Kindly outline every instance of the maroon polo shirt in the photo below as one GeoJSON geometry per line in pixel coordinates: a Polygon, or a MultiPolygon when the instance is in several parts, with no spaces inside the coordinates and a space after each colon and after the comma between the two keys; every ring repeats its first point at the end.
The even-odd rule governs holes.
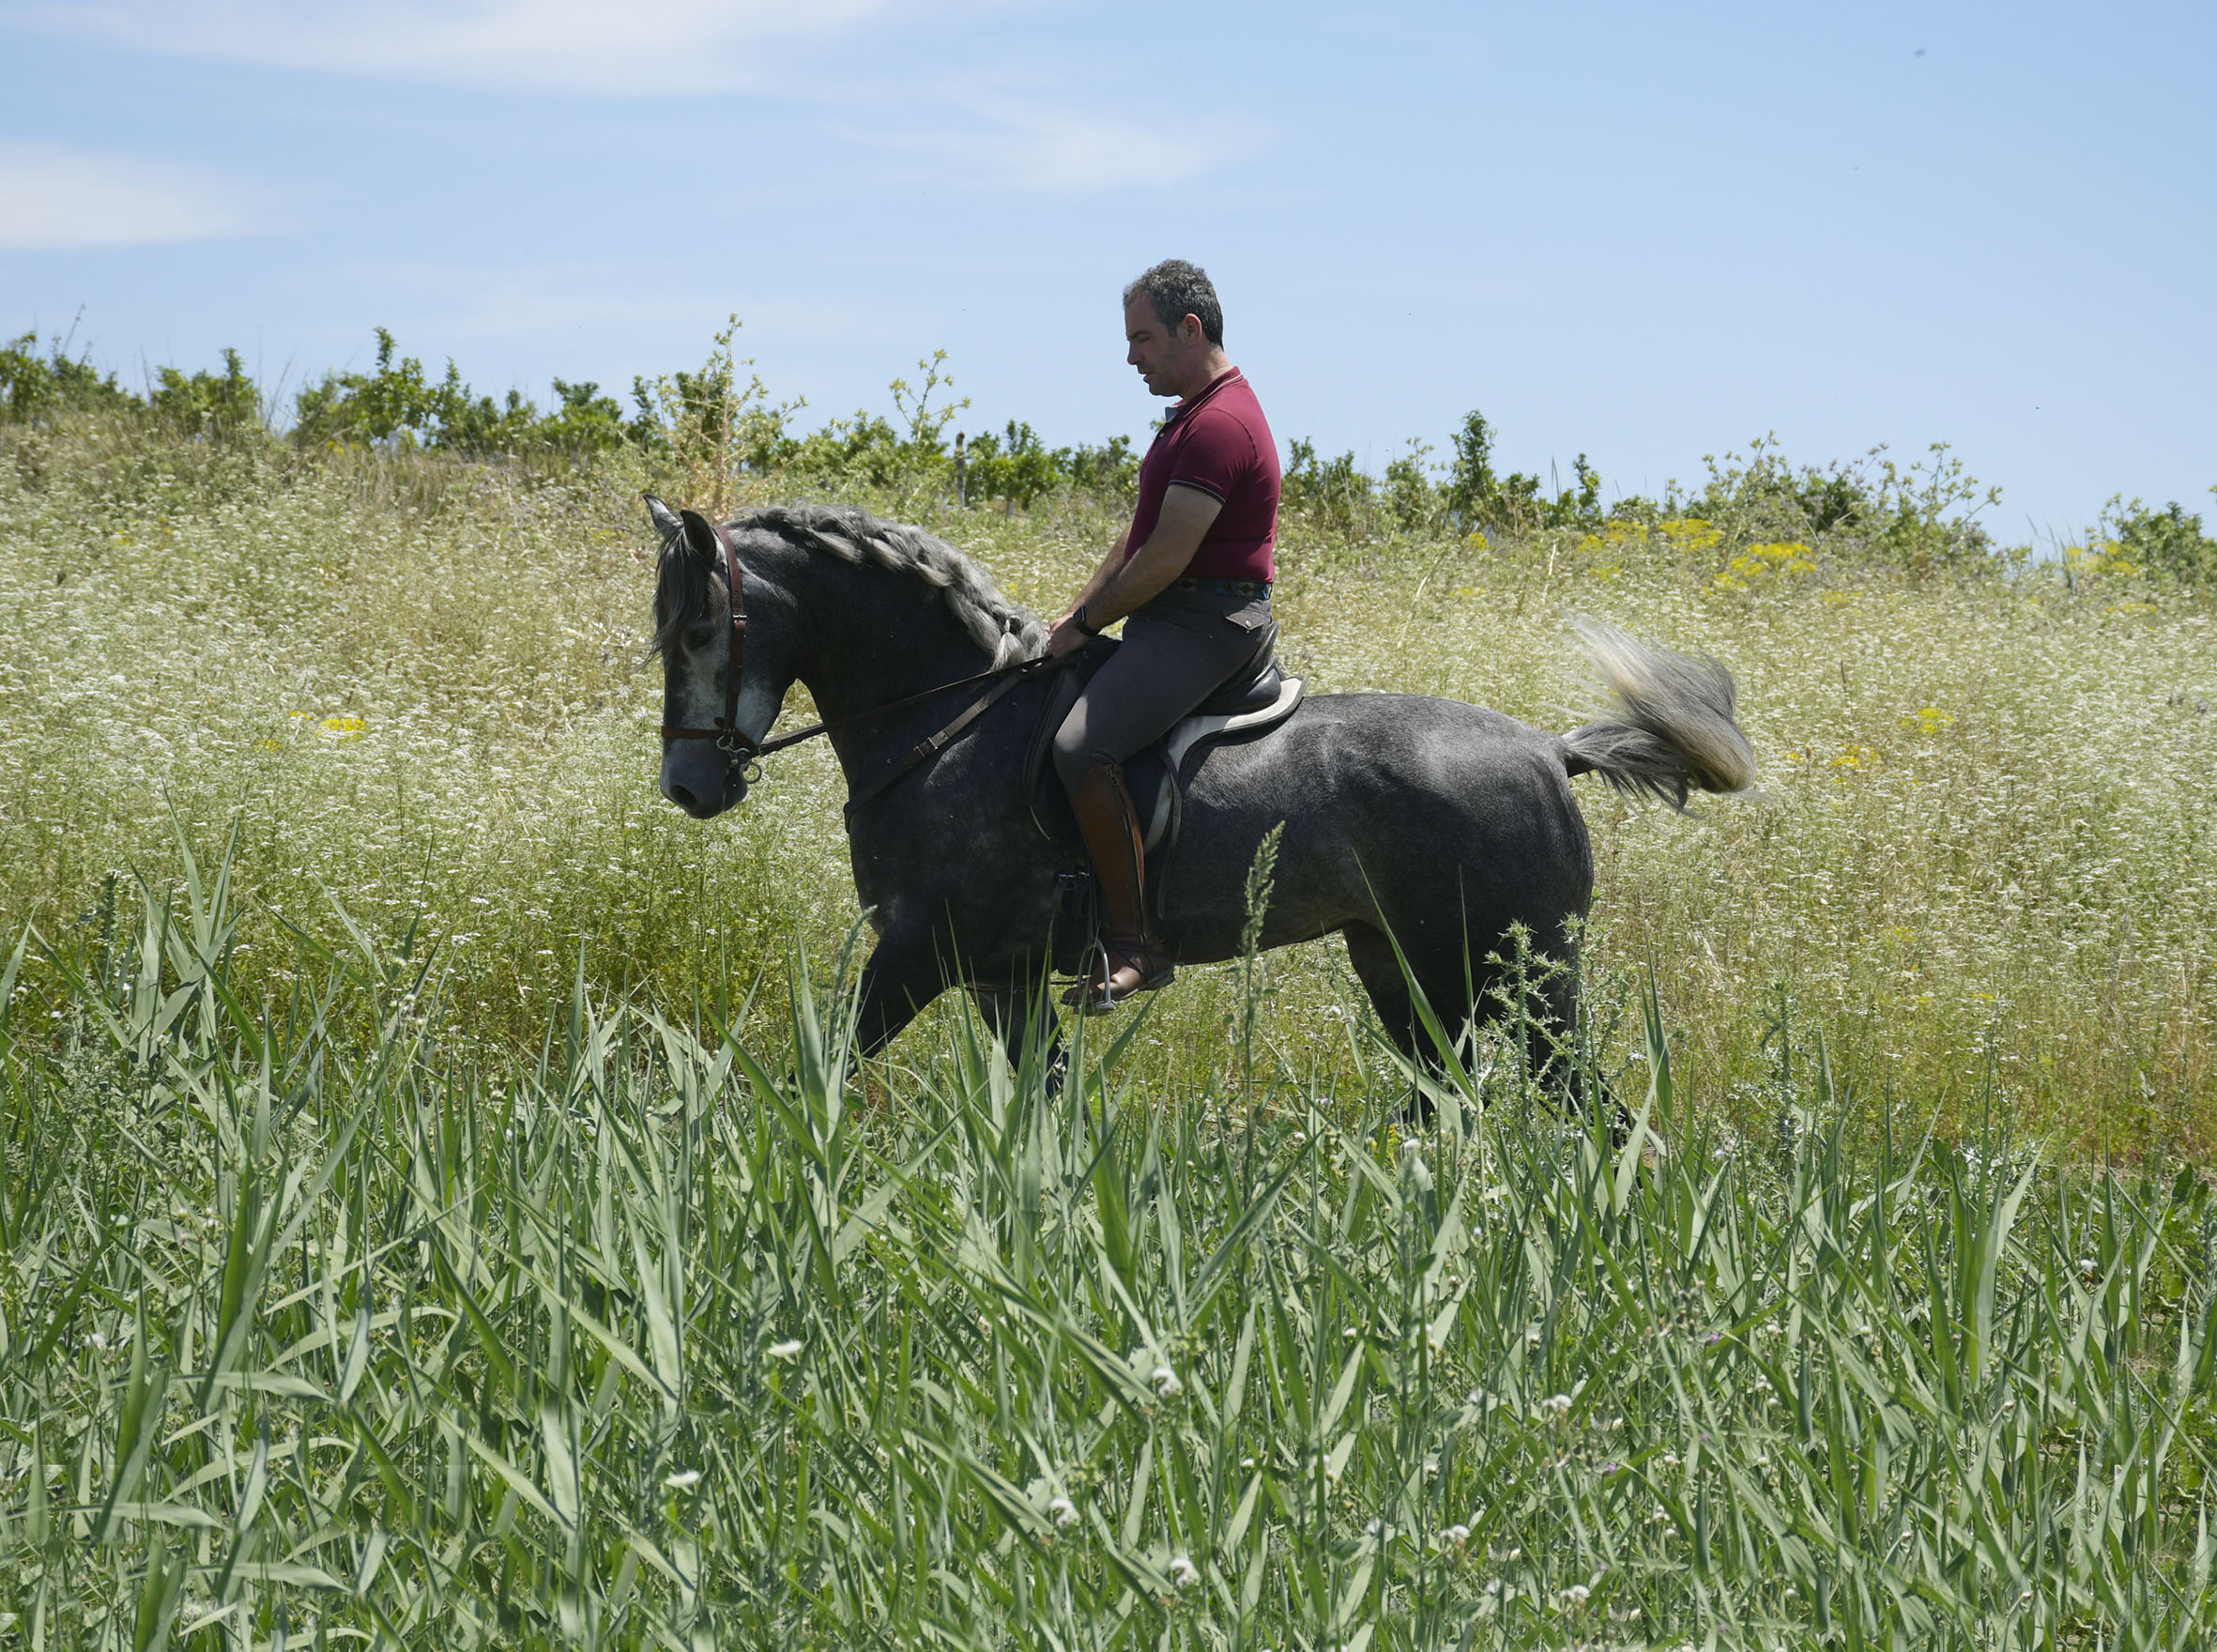
{"type": "Polygon", "coordinates": [[[1281,481],[1277,446],[1253,390],[1239,370],[1232,367],[1195,395],[1176,405],[1145,455],[1139,473],[1137,508],[1124,549],[1127,562],[1154,532],[1167,489],[1173,483],[1198,488],[1221,501],[1222,507],[1181,576],[1270,581],[1274,576],[1275,538],[1281,481]]]}

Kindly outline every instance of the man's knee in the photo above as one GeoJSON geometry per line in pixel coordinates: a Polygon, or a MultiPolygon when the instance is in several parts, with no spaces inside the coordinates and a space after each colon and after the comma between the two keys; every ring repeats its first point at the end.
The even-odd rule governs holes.
{"type": "Polygon", "coordinates": [[[1108,759],[1090,750],[1082,719],[1075,717],[1066,720],[1058,731],[1053,742],[1052,758],[1057,775],[1065,791],[1075,791],[1086,773],[1093,768],[1108,759]]]}

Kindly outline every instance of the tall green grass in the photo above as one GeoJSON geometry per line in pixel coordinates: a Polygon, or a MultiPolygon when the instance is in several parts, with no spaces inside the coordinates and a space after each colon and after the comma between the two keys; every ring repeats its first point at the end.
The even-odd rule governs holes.
{"type": "Polygon", "coordinates": [[[1078,1051],[1063,1094],[951,1017],[880,1105],[849,1080],[845,987],[794,959],[786,991],[672,1017],[608,1002],[573,956],[573,990],[524,1049],[458,1035],[441,996],[464,979],[340,916],[294,937],[288,969],[246,968],[235,871],[179,853],[176,898],[123,888],[76,937],[25,938],[0,992],[0,1641],[35,1647],[462,1646],[2195,1646],[2217,1630],[2209,1517],[2217,1210],[2194,1175],[2087,1171],[2045,1160],[2002,1124],[1945,1142],[1841,1079],[1821,1039],[1780,1015],[1755,1135],[1689,1113],[1675,1039],[1652,994],[1632,1001],[1627,1140],[1567,1122],[1522,1087],[1505,1048],[1480,1046],[1436,1084],[1436,1124],[1416,1135],[1397,1124],[1409,1079],[1358,1030],[1325,1063],[1258,1043],[1254,1066],[1195,1084],[1171,1105],[1133,1082],[1150,1018],[1078,1051]]]}

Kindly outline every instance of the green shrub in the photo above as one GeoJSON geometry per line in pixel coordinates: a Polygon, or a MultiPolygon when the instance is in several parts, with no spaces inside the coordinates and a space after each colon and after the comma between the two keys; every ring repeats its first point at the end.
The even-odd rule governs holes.
{"type": "Polygon", "coordinates": [[[626,426],[617,402],[600,394],[598,384],[553,381],[559,405],[548,414],[512,388],[499,403],[472,390],[451,359],[443,379],[431,382],[418,358],[396,358],[393,334],[378,327],[376,367],[369,374],[330,372],[299,392],[294,408],[293,439],[303,448],[336,443],[377,443],[430,449],[469,458],[531,451],[582,454],[612,451],[642,434],[626,426]]]}
{"type": "Polygon", "coordinates": [[[1708,478],[1698,493],[1681,497],[1674,491],[1656,511],[1663,514],[1697,517],[1720,529],[1721,553],[1728,557],[1754,543],[1823,540],[1833,562],[1888,569],[1915,577],[1990,573],[2002,566],[1995,546],[1975,516],[1999,501],[1999,489],[1982,487],[1944,442],[1932,444],[1926,458],[1903,467],[1876,447],[1858,459],[1825,467],[1797,466],[1785,459],[1773,436],[1751,441],[1747,455],[1704,456],[1708,478]]]}
{"type": "Polygon", "coordinates": [[[1060,478],[1053,457],[1029,423],[1010,420],[1001,437],[986,432],[969,444],[967,499],[974,503],[1004,498],[1015,507],[1028,510],[1035,499],[1051,489],[1060,478]]]}
{"type": "Polygon", "coordinates": [[[203,371],[187,375],[175,367],[161,367],[148,404],[150,410],[170,422],[182,433],[228,442],[267,434],[267,421],[260,390],[245,370],[238,351],[227,347],[222,352],[225,369],[220,375],[203,371]]]}
{"type": "Polygon", "coordinates": [[[0,347],[0,422],[29,423],[61,411],[123,413],[139,410],[145,404],[117,384],[113,371],[104,375],[92,365],[88,356],[69,356],[65,340],[52,341],[42,354],[37,333],[28,332],[0,347]]]}
{"type": "Polygon", "coordinates": [[[986,432],[968,443],[966,500],[974,505],[1001,498],[1016,508],[1030,510],[1035,501],[1059,490],[1089,494],[1104,499],[1126,495],[1135,484],[1139,462],[1128,437],[1118,436],[1100,447],[1084,445],[1048,450],[1029,423],[1011,420],[1001,436],[986,432]]]}
{"type": "Polygon", "coordinates": [[[2160,510],[2148,509],[2136,500],[2120,512],[2113,499],[2117,538],[2134,563],[2175,580],[2191,585],[2217,585],[2217,543],[2203,533],[2201,515],[2188,512],[2175,500],[2160,510]]]}
{"type": "Polygon", "coordinates": [[[1551,497],[1537,476],[1513,472],[1501,477],[1491,466],[1492,427],[1480,412],[1472,410],[1450,440],[1454,455],[1449,467],[1444,500],[1450,517],[1468,530],[1512,537],[1552,528],[1593,528],[1602,519],[1599,504],[1600,479],[1582,451],[1574,462],[1575,489],[1559,489],[1551,497]]]}
{"type": "Polygon", "coordinates": [[[1367,524],[1370,516],[1374,483],[1359,467],[1352,451],[1327,460],[1319,460],[1313,441],[1295,437],[1289,445],[1289,458],[1281,476],[1281,505],[1289,512],[1306,519],[1310,526],[1324,532],[1348,533],[1367,524]]]}

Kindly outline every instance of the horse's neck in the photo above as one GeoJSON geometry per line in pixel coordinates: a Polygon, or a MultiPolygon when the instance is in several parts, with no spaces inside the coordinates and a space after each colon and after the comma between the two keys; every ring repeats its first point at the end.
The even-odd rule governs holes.
{"type": "MultiPolygon", "coordinates": [[[[819,579],[802,609],[810,635],[802,680],[827,721],[849,718],[992,667],[995,661],[949,610],[940,592],[909,574],[894,571],[840,567],[833,578],[819,579]]],[[[863,756],[879,745],[919,739],[913,726],[928,722],[935,728],[961,710],[961,695],[952,694],[833,735],[844,759],[863,756]]]]}

